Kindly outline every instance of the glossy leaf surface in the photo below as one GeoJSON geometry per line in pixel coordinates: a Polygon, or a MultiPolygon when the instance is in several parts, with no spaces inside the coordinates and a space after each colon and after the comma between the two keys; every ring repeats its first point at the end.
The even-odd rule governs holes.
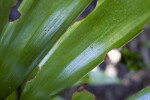
{"type": "Polygon", "coordinates": [[[142,90],[136,94],[130,97],[128,100],[149,100],[150,98],[150,87],[148,87],[142,90]]]}
{"type": "Polygon", "coordinates": [[[43,58],[48,52],[53,45],[60,36],[74,21],[80,14],[88,5],[91,1],[92,0],[54,0],[23,0],[22,4],[20,5],[19,10],[21,13],[21,15],[20,19],[12,23],[9,23],[5,31],[2,35],[2,38],[0,38],[0,90],[4,90],[0,92],[0,99],[2,99],[9,95],[12,91],[20,85],[28,74],[32,71],[34,67],[38,65],[43,58]]]}
{"type": "Polygon", "coordinates": [[[66,33],[62,36],[43,61],[41,70],[38,73],[35,79],[31,82],[26,85],[24,92],[22,96],[21,100],[44,99],[48,99],[56,95],[67,88],[74,84],[78,80],[81,78],[102,61],[104,57],[107,52],[114,48],[118,48],[125,44],[141,32],[143,28],[144,24],[150,20],[150,0],[99,0],[98,5],[94,11],[84,20],[80,22],[76,23],[68,29],[66,33]]]}

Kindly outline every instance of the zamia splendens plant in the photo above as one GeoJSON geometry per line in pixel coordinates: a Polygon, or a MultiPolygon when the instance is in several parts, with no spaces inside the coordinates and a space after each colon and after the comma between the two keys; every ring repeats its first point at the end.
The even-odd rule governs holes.
{"type": "MultiPolygon", "coordinates": [[[[93,0],[24,0],[21,4],[18,9],[21,14],[20,18],[13,22],[8,22],[8,18],[11,8],[16,4],[16,0],[0,0],[0,100],[9,100],[6,98],[11,96],[18,86],[22,86],[22,90],[20,100],[49,100],[56,96],[61,92],[70,87],[85,75],[96,66],[102,62],[104,57],[108,51],[115,48],[119,48],[128,42],[136,36],[142,31],[144,26],[150,19],[150,0],[98,0],[97,6],[91,14],[83,20],[78,22],[74,22],[76,19],[93,0]],[[38,65],[41,67],[37,71],[38,65]],[[35,77],[29,81],[33,75],[35,77]],[[34,74],[38,71],[36,75],[34,74]]],[[[9,99],[13,100],[13,98],[9,99]]]]}

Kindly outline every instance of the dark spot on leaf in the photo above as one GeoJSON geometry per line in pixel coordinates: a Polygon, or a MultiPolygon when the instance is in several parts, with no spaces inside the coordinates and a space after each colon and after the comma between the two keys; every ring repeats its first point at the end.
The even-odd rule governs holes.
{"type": "Polygon", "coordinates": [[[76,20],[76,21],[80,21],[87,17],[95,8],[97,4],[97,0],[93,0],[93,1],[85,10],[76,20]]]}
{"type": "Polygon", "coordinates": [[[50,31],[49,28],[47,28],[43,31],[48,32],[50,31]]]}
{"type": "Polygon", "coordinates": [[[21,14],[18,10],[18,8],[20,4],[22,1],[23,0],[19,0],[17,4],[13,7],[11,9],[9,16],[9,22],[15,21],[16,20],[20,18],[21,14]]]}

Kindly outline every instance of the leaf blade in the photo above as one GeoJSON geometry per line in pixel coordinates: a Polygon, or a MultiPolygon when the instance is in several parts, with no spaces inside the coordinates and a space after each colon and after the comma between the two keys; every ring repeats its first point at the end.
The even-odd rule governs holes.
{"type": "Polygon", "coordinates": [[[127,99],[130,100],[148,100],[146,99],[150,98],[150,87],[147,87],[145,88],[139,92],[135,94],[129,98],[127,99]]]}
{"type": "Polygon", "coordinates": [[[125,0],[103,0],[103,2],[99,1],[99,4],[92,14],[87,17],[86,19],[81,22],[77,23],[70,28],[65,34],[57,43],[49,53],[47,58],[41,70],[37,75],[37,76],[31,83],[27,84],[21,99],[42,98],[44,97],[51,98],[72,85],[78,80],[82,77],[88,72],[101,62],[102,62],[103,58],[108,51],[114,48],[118,48],[126,43],[137,35],[141,32],[144,25],[150,18],[150,6],[149,8],[150,1],[148,0],[140,1],[142,0],[131,0],[133,1],[125,0]]]}
{"type": "Polygon", "coordinates": [[[14,90],[17,86],[21,84],[27,75],[32,71],[34,67],[38,65],[42,59],[47,53],[49,50],[54,44],[59,37],[63,34],[66,29],[76,18],[88,5],[91,1],[92,0],[85,0],[83,4],[83,0],[75,0],[73,1],[69,0],[65,0],[65,2],[61,0],[54,0],[56,1],[50,0],[23,0],[23,2],[19,8],[21,15],[20,19],[15,22],[11,23],[9,23],[1,39],[0,40],[0,67],[1,72],[0,75],[0,90],[4,90],[5,91],[0,91],[0,99],[4,98],[14,90]],[[74,10],[78,10],[75,13],[74,10]]]}

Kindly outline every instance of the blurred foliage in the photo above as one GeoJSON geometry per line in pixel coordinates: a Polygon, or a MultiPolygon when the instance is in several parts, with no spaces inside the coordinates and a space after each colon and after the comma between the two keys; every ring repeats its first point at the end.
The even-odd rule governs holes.
{"type": "Polygon", "coordinates": [[[114,83],[118,84],[122,82],[121,81],[118,77],[111,77],[107,76],[104,72],[100,70],[95,70],[97,71],[90,71],[88,74],[78,81],[75,85],[78,85],[84,83],[88,83],[90,85],[96,85],[111,84],[116,84],[114,83]]]}
{"type": "Polygon", "coordinates": [[[121,83],[121,80],[119,78],[115,77],[110,77],[106,75],[103,71],[97,70],[99,71],[91,72],[89,74],[89,84],[92,85],[99,85],[110,84],[114,84],[121,83]]]}
{"type": "Polygon", "coordinates": [[[145,43],[146,47],[150,48],[150,40],[145,43]]]}
{"type": "Polygon", "coordinates": [[[150,29],[150,22],[145,25],[145,29],[150,29]]]}
{"type": "Polygon", "coordinates": [[[127,49],[128,48],[123,48],[121,51],[122,56],[121,63],[126,64],[130,72],[131,71],[135,72],[141,69],[143,69],[147,67],[145,63],[143,62],[141,58],[141,54],[139,53],[134,53],[127,49]]]}

